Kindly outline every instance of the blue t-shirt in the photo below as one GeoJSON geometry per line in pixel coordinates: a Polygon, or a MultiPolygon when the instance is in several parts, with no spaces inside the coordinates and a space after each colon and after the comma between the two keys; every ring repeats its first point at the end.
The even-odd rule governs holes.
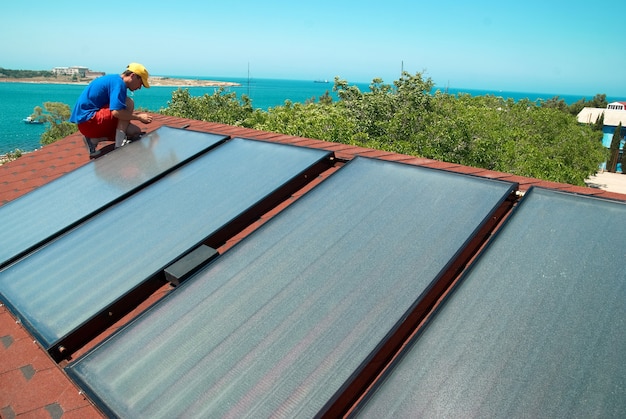
{"type": "Polygon", "coordinates": [[[90,120],[96,112],[100,109],[108,106],[112,110],[121,110],[126,108],[127,88],[120,74],[110,74],[94,79],[83,91],[77,100],[70,118],[70,121],[77,124],[90,120]]]}

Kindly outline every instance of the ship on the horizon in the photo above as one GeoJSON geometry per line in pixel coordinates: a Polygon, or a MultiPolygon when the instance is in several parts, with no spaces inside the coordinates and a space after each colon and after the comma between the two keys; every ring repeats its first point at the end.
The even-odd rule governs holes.
{"type": "Polygon", "coordinates": [[[314,83],[328,83],[330,82],[326,79],[317,79],[319,80],[314,80],[314,83]]]}

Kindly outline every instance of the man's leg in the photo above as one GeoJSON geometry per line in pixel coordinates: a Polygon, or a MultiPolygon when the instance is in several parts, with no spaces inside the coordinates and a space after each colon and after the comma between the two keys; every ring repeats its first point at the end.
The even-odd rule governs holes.
{"type": "Polygon", "coordinates": [[[86,136],[83,136],[83,140],[89,152],[89,154],[90,158],[94,158],[100,155],[101,151],[96,148],[98,143],[100,139],[92,139],[86,136]]]}
{"type": "MultiPolygon", "coordinates": [[[[127,143],[127,136],[126,132],[129,125],[131,121],[118,119],[116,130],[115,143],[115,148],[121,147],[127,143]]],[[[134,102],[131,98],[127,97],[126,100],[126,110],[132,112],[134,111],[134,102]]]]}
{"type": "Polygon", "coordinates": [[[117,119],[113,117],[109,109],[107,108],[102,108],[88,121],[78,124],[78,129],[84,135],[83,139],[91,157],[95,157],[100,154],[100,150],[95,149],[99,141],[114,140],[117,123],[117,119]]]}
{"type": "MultiPolygon", "coordinates": [[[[118,123],[116,131],[115,144],[116,148],[120,147],[128,143],[129,139],[133,140],[139,137],[141,133],[141,129],[137,126],[133,124],[128,121],[118,120],[118,123]]],[[[133,113],[134,109],[134,101],[129,97],[127,97],[126,102],[126,109],[133,113]]]]}

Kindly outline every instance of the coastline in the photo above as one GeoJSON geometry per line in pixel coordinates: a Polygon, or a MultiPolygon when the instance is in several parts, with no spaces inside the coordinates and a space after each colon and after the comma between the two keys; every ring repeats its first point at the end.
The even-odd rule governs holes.
{"type": "MultiPolygon", "coordinates": [[[[153,76],[149,78],[151,87],[191,88],[194,87],[234,87],[242,85],[236,82],[197,79],[191,78],[177,78],[153,76]]],[[[9,83],[17,84],[30,85],[37,90],[36,85],[55,85],[62,89],[62,85],[69,86],[73,85],[80,86],[87,86],[93,79],[72,80],[68,77],[48,77],[18,78],[0,77],[0,84],[7,83],[7,88],[9,83]]],[[[42,146],[38,143],[36,148],[32,148],[28,147],[24,149],[17,147],[13,150],[5,152],[0,152],[0,166],[8,162],[13,160],[13,155],[17,150],[22,155],[38,150],[42,146]]],[[[16,120],[22,124],[21,117],[16,120]]],[[[32,111],[26,111],[28,115],[32,111]]],[[[155,92],[159,92],[158,88],[155,92]]]]}
{"type": "MultiPolygon", "coordinates": [[[[150,86],[181,87],[223,87],[240,86],[241,83],[210,80],[190,79],[183,79],[155,76],[151,76],[149,79],[150,86]]],[[[47,77],[25,78],[4,78],[0,77],[0,83],[22,83],[45,84],[57,84],[80,85],[88,85],[93,79],[84,79],[76,81],[69,79],[47,77]]]]}

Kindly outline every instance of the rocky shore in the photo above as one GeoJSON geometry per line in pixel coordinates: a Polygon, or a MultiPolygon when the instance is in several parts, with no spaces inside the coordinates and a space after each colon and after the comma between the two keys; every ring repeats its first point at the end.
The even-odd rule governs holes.
{"type": "MultiPolygon", "coordinates": [[[[239,86],[239,83],[231,82],[196,79],[185,79],[165,77],[155,76],[150,76],[149,80],[150,86],[188,87],[220,87],[239,86]]],[[[29,83],[52,84],[78,84],[86,85],[92,80],[90,79],[73,80],[69,78],[57,77],[14,78],[0,77],[0,82],[29,83]]]]}

